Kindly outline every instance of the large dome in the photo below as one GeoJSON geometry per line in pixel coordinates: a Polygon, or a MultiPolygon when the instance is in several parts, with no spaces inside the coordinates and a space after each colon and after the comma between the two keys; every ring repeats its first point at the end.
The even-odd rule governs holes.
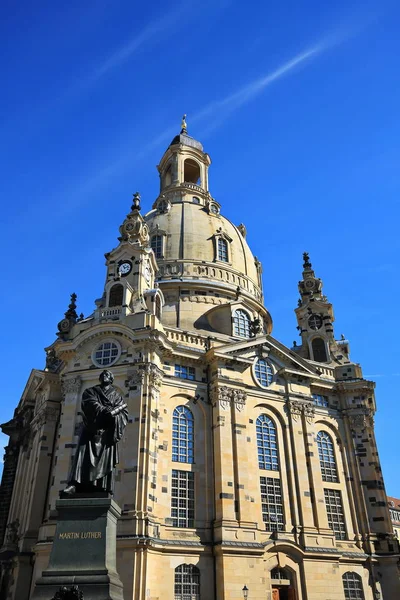
{"type": "Polygon", "coordinates": [[[159,267],[159,280],[169,280],[178,277],[182,280],[196,282],[200,278],[215,286],[217,284],[232,287],[235,291],[238,286],[260,301],[262,296],[261,290],[260,269],[244,237],[245,232],[243,226],[237,227],[221,215],[210,212],[206,207],[196,203],[192,201],[175,203],[171,204],[169,210],[161,213],[154,209],[145,216],[152,238],[157,235],[163,237],[163,249],[157,260],[159,267]],[[227,250],[226,261],[219,260],[218,251],[219,240],[223,240],[227,250]]]}

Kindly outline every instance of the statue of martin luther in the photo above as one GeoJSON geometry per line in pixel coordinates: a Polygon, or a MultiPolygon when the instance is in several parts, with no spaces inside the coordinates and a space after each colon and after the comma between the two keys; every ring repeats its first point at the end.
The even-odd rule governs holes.
{"type": "Polygon", "coordinates": [[[83,416],[83,424],[77,450],[68,480],[68,486],[64,489],[63,494],[72,495],[76,493],[94,493],[98,491],[112,493],[114,488],[114,475],[115,467],[119,460],[117,444],[122,438],[123,432],[128,420],[128,413],[127,406],[118,392],[112,385],[114,377],[110,371],[104,370],[99,377],[100,384],[85,390],[82,397],[81,408],[83,416]]]}

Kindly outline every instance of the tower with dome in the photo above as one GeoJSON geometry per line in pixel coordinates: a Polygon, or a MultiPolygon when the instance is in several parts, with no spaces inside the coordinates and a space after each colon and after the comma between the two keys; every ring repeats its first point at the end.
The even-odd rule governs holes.
{"type": "Polygon", "coordinates": [[[374,433],[374,383],[363,378],[361,367],[350,359],[349,341],[335,338],[333,309],[312,266],[309,255],[305,252],[296,313],[301,343],[290,348],[274,338],[272,320],[263,300],[262,267],[247,243],[245,225],[235,225],[221,213],[221,203],[210,194],[209,182],[210,158],[199,141],[189,135],[185,118],[179,134],[175,136],[159,162],[160,191],[149,212],[142,212],[140,193],[135,193],[129,214],[119,228],[118,245],[106,254],[105,288],[90,317],[77,316],[75,295],[59,324],[57,338],[46,350],[46,367],[32,371],[12,419],[0,427],[10,437],[5,456],[0,502],[0,598],[29,600],[36,580],[47,566],[57,519],[55,502],[65,486],[78,441],[82,392],[96,383],[101,369],[111,369],[115,385],[129,407],[129,416],[116,473],[115,499],[122,511],[117,530],[117,567],[126,600],[237,600],[247,593],[249,600],[390,600],[400,596],[398,570],[399,550],[390,519],[374,433]]]}

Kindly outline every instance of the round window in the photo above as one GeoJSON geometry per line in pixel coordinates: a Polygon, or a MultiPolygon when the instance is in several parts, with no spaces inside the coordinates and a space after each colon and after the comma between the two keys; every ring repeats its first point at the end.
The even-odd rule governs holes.
{"type": "Polygon", "coordinates": [[[254,366],[254,372],[256,379],[260,386],[264,387],[268,387],[272,383],[273,377],[273,372],[272,368],[270,364],[267,360],[263,359],[258,359],[254,366]]]}
{"type": "Polygon", "coordinates": [[[219,212],[218,206],[215,204],[211,204],[209,209],[212,214],[218,214],[219,212]]]}
{"type": "Polygon", "coordinates": [[[98,345],[93,352],[92,357],[93,362],[98,366],[109,366],[117,361],[121,353],[121,348],[118,342],[111,340],[107,340],[98,345]]]}
{"type": "Polygon", "coordinates": [[[320,329],[322,327],[323,321],[320,315],[314,314],[312,314],[308,320],[308,324],[311,329],[316,330],[320,329]]]}

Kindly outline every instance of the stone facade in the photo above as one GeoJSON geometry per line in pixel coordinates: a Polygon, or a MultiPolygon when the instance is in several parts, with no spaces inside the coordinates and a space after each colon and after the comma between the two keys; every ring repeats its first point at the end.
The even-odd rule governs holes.
{"type": "Polygon", "coordinates": [[[355,598],[391,600],[400,596],[399,550],[390,519],[374,433],[374,383],[363,379],[360,366],[350,360],[349,341],[334,339],[332,306],[322,292],[322,281],[316,277],[306,254],[296,315],[302,344],[288,348],[272,337],[272,320],[263,303],[261,265],[247,246],[245,225],[234,225],[220,214],[220,205],[211,195],[207,184],[210,159],[199,142],[187,135],[185,123],[159,162],[160,193],[148,215],[141,215],[139,194],[135,195],[131,211],[121,226],[118,246],[106,255],[106,283],[92,315],[77,317],[75,294],[60,324],[57,338],[47,350],[45,369],[33,370],[12,420],[1,427],[11,438],[6,450],[0,511],[1,599],[29,600],[36,579],[47,566],[57,518],[55,502],[66,484],[79,433],[81,392],[96,384],[101,369],[111,367],[115,383],[129,406],[130,418],[120,449],[121,460],[117,468],[115,498],[122,511],[117,536],[118,567],[126,600],[235,600],[243,597],[242,588],[247,585],[250,600],[339,600],[355,598]]]}

